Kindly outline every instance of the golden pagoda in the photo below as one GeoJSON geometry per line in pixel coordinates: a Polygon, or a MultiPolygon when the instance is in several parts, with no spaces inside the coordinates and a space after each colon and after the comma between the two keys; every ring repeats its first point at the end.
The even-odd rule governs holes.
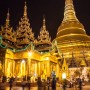
{"type": "Polygon", "coordinates": [[[30,28],[30,25],[29,20],[27,16],[27,8],[26,3],[25,1],[24,12],[23,18],[22,16],[20,23],[19,21],[19,26],[17,27],[16,34],[16,43],[15,44],[16,48],[21,49],[26,47],[26,45],[27,47],[30,42],[34,42],[34,33],[32,32],[32,28],[30,28]]]}
{"type": "Polygon", "coordinates": [[[10,23],[9,16],[10,18],[9,10],[8,8],[8,11],[5,25],[1,27],[1,31],[2,41],[2,45],[6,46],[6,44],[8,48],[14,48],[14,44],[16,40],[15,35],[15,33],[12,27],[10,27],[10,23]]]}
{"type": "Polygon", "coordinates": [[[47,29],[46,28],[46,23],[45,25],[46,19],[45,21],[45,16],[43,16],[43,26],[42,26],[40,31],[40,35],[38,35],[38,38],[35,44],[36,50],[38,50],[40,52],[48,52],[51,48],[51,36],[50,38],[49,33],[47,29]]]}
{"type": "Polygon", "coordinates": [[[72,59],[74,56],[74,59],[78,67],[80,67],[80,62],[83,60],[81,59],[85,60],[85,64],[86,66],[90,66],[89,61],[90,63],[90,56],[89,58],[90,48],[90,36],[87,35],[83,25],[80,22],[77,18],[75,12],[73,4],[73,0],[65,0],[65,4],[64,17],[61,24],[58,29],[57,31],[57,35],[55,39],[54,38],[53,42],[57,42],[57,48],[59,49],[60,53],[62,53],[67,62],[68,65],[70,65],[70,63],[72,60],[72,59]],[[73,57],[72,56],[72,52],[73,54],[73,57]]]}

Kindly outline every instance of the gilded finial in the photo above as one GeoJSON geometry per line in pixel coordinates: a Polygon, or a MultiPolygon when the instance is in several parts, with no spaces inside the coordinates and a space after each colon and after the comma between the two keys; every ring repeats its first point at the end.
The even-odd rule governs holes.
{"type": "Polygon", "coordinates": [[[45,26],[45,15],[43,15],[43,26],[45,26]]]}
{"type": "Polygon", "coordinates": [[[64,17],[63,22],[68,21],[73,21],[71,20],[78,21],[77,17],[76,17],[74,8],[73,4],[73,0],[66,0],[65,3],[65,4],[64,17]]]}
{"type": "Polygon", "coordinates": [[[46,28],[45,21],[45,15],[43,15],[43,28],[46,28]]]}
{"type": "Polygon", "coordinates": [[[9,13],[9,9],[8,9],[6,21],[6,25],[9,25],[9,20],[10,22],[9,18],[10,14],[9,13]]]}
{"type": "Polygon", "coordinates": [[[26,2],[25,0],[24,12],[24,15],[26,18],[27,14],[27,9],[26,2]]]}

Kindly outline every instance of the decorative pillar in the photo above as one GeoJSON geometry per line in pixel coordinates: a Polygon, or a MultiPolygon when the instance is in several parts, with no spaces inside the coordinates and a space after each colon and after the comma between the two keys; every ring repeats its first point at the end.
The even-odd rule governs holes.
{"type": "Polygon", "coordinates": [[[29,56],[28,61],[28,75],[31,75],[31,58],[29,56]]]}
{"type": "Polygon", "coordinates": [[[7,59],[5,59],[5,69],[4,72],[6,77],[7,73],[7,69],[6,71],[7,67],[8,63],[7,64],[7,59]]]}
{"type": "Polygon", "coordinates": [[[37,75],[37,62],[35,62],[35,70],[34,73],[36,77],[37,75]]]}
{"type": "Polygon", "coordinates": [[[28,75],[31,75],[31,62],[32,52],[28,52],[28,75]]]}
{"type": "Polygon", "coordinates": [[[40,68],[40,62],[38,62],[37,69],[37,73],[39,77],[40,75],[40,71],[41,73],[40,68]]]}
{"type": "Polygon", "coordinates": [[[50,77],[50,71],[51,73],[50,68],[50,60],[48,60],[47,63],[47,77],[50,77]]]}
{"type": "Polygon", "coordinates": [[[14,72],[15,68],[15,61],[13,59],[13,73],[12,71],[13,75],[14,77],[15,75],[15,70],[14,72]]]}
{"type": "Polygon", "coordinates": [[[56,69],[56,77],[59,77],[59,64],[57,62],[56,69]]]}

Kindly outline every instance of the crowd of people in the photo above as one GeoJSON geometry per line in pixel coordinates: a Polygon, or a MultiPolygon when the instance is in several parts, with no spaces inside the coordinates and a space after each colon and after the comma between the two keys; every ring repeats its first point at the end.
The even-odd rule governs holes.
{"type": "Polygon", "coordinates": [[[79,90],[82,90],[82,83],[84,82],[81,78],[77,78],[76,80],[69,81],[65,79],[62,80],[62,82],[58,82],[55,77],[50,80],[49,78],[46,82],[45,79],[43,82],[40,77],[39,77],[37,81],[38,89],[38,90],[42,90],[43,87],[43,90],[50,90],[50,87],[53,88],[51,90],[56,90],[57,82],[60,87],[61,88],[63,88],[60,90],[64,89],[62,90],[66,90],[66,88],[79,88],[79,90]],[[46,89],[47,88],[49,89],[46,89]]]}
{"type": "MultiPolygon", "coordinates": [[[[72,81],[69,81],[65,79],[63,79],[60,83],[60,81],[56,79],[56,77],[49,78],[51,77],[47,78],[47,80],[43,79],[40,78],[42,77],[38,77],[36,81],[37,83],[38,90],[43,90],[41,89],[45,90],[50,90],[51,87],[53,89],[51,90],[56,90],[57,82],[59,86],[59,87],[63,89],[64,90],[66,90],[67,86],[69,88],[73,88],[71,87],[75,88],[79,88],[79,90],[82,90],[82,85],[84,81],[84,79],[79,78],[71,80],[72,81]],[[48,89],[46,89],[46,88],[47,88],[48,89]]],[[[9,82],[10,90],[11,90],[12,86],[13,81],[14,83],[14,79],[12,76],[9,80],[9,82]]],[[[24,83],[25,79],[24,77],[22,83],[23,84],[21,84],[23,88],[23,90],[24,90],[24,88],[26,84],[24,83]]],[[[3,77],[2,82],[3,83],[7,82],[6,81],[6,77],[3,77]]],[[[30,82],[29,82],[27,86],[29,87],[29,90],[30,90],[30,82]]],[[[30,81],[30,76],[29,78],[28,76],[28,81],[30,81]]],[[[2,85],[3,85],[3,84],[2,83],[2,85]]],[[[0,90],[1,90],[1,89],[0,88],[0,90]]]]}

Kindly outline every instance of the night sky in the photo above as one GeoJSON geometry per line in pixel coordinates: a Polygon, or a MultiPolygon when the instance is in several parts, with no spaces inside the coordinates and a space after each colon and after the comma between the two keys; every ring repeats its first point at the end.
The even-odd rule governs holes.
{"type": "MultiPolygon", "coordinates": [[[[56,36],[57,30],[59,26],[60,25],[63,18],[64,10],[64,6],[65,0],[26,0],[27,4],[28,14],[28,18],[29,18],[32,29],[33,33],[34,32],[36,38],[38,36],[40,29],[42,25],[43,14],[44,16],[45,14],[46,20],[46,24],[48,32],[49,31],[51,38],[52,36],[52,41],[56,36]]],[[[24,5],[25,0],[0,0],[0,25],[4,25],[5,21],[8,8],[10,9],[10,25],[15,29],[16,29],[16,25],[17,27],[20,20],[23,15],[23,11],[24,5]]],[[[74,8],[75,6],[76,15],[79,20],[84,26],[87,34],[90,35],[90,9],[89,11],[90,7],[90,0],[74,0],[74,8]]]]}

